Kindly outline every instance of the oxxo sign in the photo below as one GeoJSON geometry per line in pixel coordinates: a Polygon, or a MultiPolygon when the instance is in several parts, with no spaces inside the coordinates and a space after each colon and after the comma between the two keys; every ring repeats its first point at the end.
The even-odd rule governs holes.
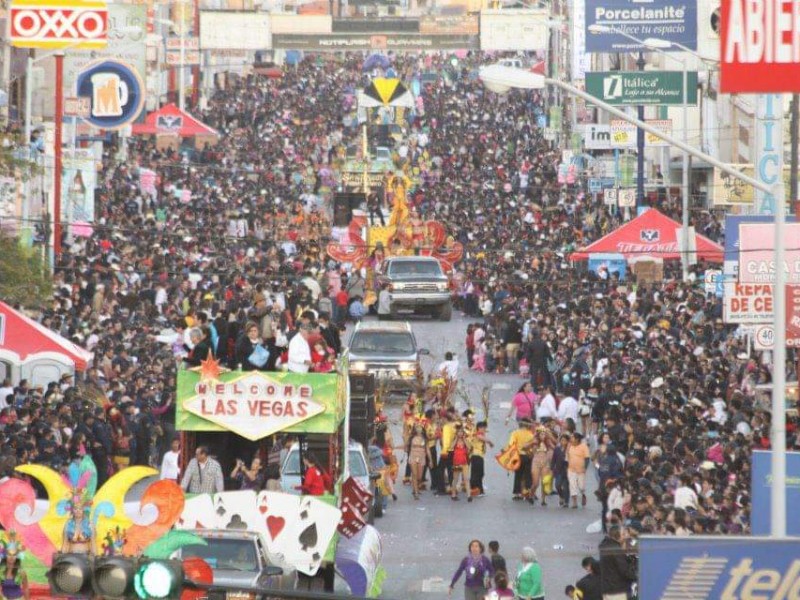
{"type": "Polygon", "coordinates": [[[103,48],[107,45],[108,11],[106,2],[90,1],[77,3],[60,0],[22,0],[11,4],[9,11],[9,36],[13,46],[24,48],[45,48],[58,49],[62,48],[91,49],[103,48]]]}
{"type": "Polygon", "coordinates": [[[800,0],[723,0],[721,6],[721,72],[720,91],[724,93],[753,93],[800,92],[800,79],[797,75],[800,67],[800,0]]]}

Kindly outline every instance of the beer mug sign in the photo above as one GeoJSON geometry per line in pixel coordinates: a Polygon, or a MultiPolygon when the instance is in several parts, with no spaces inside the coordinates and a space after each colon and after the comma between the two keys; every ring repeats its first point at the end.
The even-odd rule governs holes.
{"type": "Polygon", "coordinates": [[[100,60],[85,67],[77,77],[77,95],[91,100],[91,110],[89,116],[84,119],[97,128],[111,130],[122,128],[136,120],[143,110],[145,95],[145,86],[140,76],[133,67],[115,60],[100,60]]]}
{"type": "Polygon", "coordinates": [[[93,92],[91,114],[95,117],[120,117],[123,113],[123,107],[128,104],[129,98],[129,93],[128,86],[116,73],[101,72],[92,75],[91,80],[93,92]]]}

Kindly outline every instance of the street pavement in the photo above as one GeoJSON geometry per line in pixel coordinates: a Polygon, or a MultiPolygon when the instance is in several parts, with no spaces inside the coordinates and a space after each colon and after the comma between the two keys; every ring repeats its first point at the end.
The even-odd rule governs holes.
{"type": "MultiPolygon", "coordinates": [[[[478,420],[482,419],[481,393],[486,385],[491,389],[488,436],[496,448],[487,450],[486,471],[487,496],[468,503],[463,499],[455,503],[447,497],[435,497],[427,490],[418,502],[413,500],[409,486],[398,485],[398,502],[389,502],[389,511],[375,522],[383,538],[383,564],[387,572],[382,597],[395,600],[416,599],[432,600],[446,598],[449,582],[460,561],[466,554],[469,540],[480,539],[486,546],[490,540],[498,540],[512,580],[519,562],[520,551],[525,546],[534,547],[543,569],[547,599],[563,597],[564,587],[582,577],[581,560],[586,555],[595,555],[602,535],[586,533],[588,526],[599,519],[600,507],[593,494],[597,484],[593,472],[587,476],[589,503],[585,509],[560,509],[556,497],[552,497],[546,508],[511,500],[512,476],[497,465],[493,456],[506,442],[514,422],[504,425],[511,398],[523,380],[517,375],[482,374],[468,370],[464,344],[468,319],[455,310],[453,320],[447,323],[424,319],[410,319],[419,347],[430,349],[431,357],[422,359],[425,371],[438,366],[447,350],[457,354],[460,362],[460,378],[478,420]]],[[[401,445],[401,399],[389,404],[388,413],[396,445],[401,445]]],[[[463,575],[453,594],[453,598],[463,598],[463,575]]],[[[401,476],[405,467],[403,450],[395,452],[401,463],[401,476]]],[[[465,400],[459,397],[457,404],[459,412],[467,408],[465,400]]]]}

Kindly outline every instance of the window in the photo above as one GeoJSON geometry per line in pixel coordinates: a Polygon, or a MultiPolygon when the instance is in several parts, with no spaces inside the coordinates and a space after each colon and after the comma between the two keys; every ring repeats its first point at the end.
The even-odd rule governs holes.
{"type": "Polygon", "coordinates": [[[350,348],[350,352],[358,354],[366,354],[370,353],[379,354],[411,354],[415,352],[415,345],[412,337],[409,333],[403,332],[371,331],[360,331],[355,333],[350,348]]]}
{"type": "Polygon", "coordinates": [[[393,276],[417,275],[432,276],[441,276],[442,272],[438,261],[433,260],[429,261],[390,261],[388,275],[393,276]]]}
{"type": "Polygon", "coordinates": [[[182,558],[193,557],[203,558],[214,569],[254,572],[260,570],[256,554],[256,547],[253,539],[226,539],[206,538],[208,546],[187,546],[182,549],[182,558]]]}
{"type": "Polygon", "coordinates": [[[354,477],[358,478],[361,477],[365,477],[368,475],[366,466],[362,454],[357,450],[349,450],[349,464],[350,474],[354,477]]]}

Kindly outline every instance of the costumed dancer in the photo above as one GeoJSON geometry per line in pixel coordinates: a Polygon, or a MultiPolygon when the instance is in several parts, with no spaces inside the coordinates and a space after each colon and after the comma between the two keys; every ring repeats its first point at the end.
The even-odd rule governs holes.
{"type": "Polygon", "coordinates": [[[29,600],[30,596],[27,575],[21,563],[24,553],[24,548],[22,544],[17,538],[16,532],[12,530],[8,532],[5,540],[0,541],[0,572],[2,576],[0,583],[0,596],[6,600],[13,600],[22,598],[29,600]]]}
{"type": "Polygon", "coordinates": [[[91,457],[86,456],[79,462],[73,459],[68,468],[64,480],[70,488],[69,496],[58,503],[57,510],[59,515],[68,515],[68,519],[65,525],[62,547],[61,551],[65,553],[78,553],[91,554],[93,550],[93,530],[91,519],[92,500],[97,488],[97,472],[91,457]]]}
{"type": "Polygon", "coordinates": [[[531,430],[532,420],[524,418],[519,421],[518,428],[511,433],[508,442],[507,447],[515,446],[519,453],[519,467],[515,470],[512,497],[513,500],[520,500],[526,497],[530,494],[531,479],[531,444],[533,440],[533,434],[531,430]]]}

